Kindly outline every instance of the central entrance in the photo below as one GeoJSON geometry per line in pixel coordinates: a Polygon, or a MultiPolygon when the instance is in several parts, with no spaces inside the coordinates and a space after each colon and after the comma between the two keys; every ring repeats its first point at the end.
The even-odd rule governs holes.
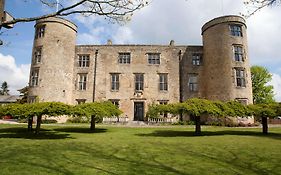
{"type": "Polygon", "coordinates": [[[134,121],[144,121],[144,102],[134,102],[134,121]]]}

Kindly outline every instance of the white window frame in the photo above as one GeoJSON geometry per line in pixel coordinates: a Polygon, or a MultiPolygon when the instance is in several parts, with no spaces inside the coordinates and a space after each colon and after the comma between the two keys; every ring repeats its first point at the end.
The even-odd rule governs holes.
{"type": "Polygon", "coordinates": [[[123,53],[120,52],[118,56],[118,63],[121,64],[130,64],[131,62],[131,53],[127,52],[121,52],[123,53]]]}
{"type": "Polygon", "coordinates": [[[78,105],[86,103],[86,99],[76,99],[78,105]]]}
{"type": "Polygon", "coordinates": [[[159,90],[162,91],[168,91],[168,74],[166,73],[160,73],[159,76],[159,90]]]}
{"type": "Polygon", "coordinates": [[[37,64],[41,62],[42,54],[42,47],[36,47],[34,53],[34,64],[37,64]]]}
{"type": "Polygon", "coordinates": [[[119,91],[120,81],[120,76],[119,75],[121,74],[117,73],[110,73],[111,79],[111,91],[119,91]]]}
{"type": "Polygon", "coordinates": [[[242,26],[237,24],[231,24],[230,27],[230,31],[232,36],[243,37],[242,28],[242,26]]]}
{"type": "Polygon", "coordinates": [[[200,66],[202,61],[202,55],[200,54],[193,54],[192,57],[192,65],[196,66],[200,66]]]}
{"type": "Polygon", "coordinates": [[[78,55],[78,66],[81,67],[89,67],[90,65],[90,55],[78,55]]]}
{"type": "MultiPolygon", "coordinates": [[[[167,105],[168,104],[168,100],[159,100],[159,104],[162,105],[167,105]]],[[[162,112],[164,113],[160,113],[160,116],[166,118],[168,117],[168,113],[166,112],[162,112]]]]}
{"type": "Polygon", "coordinates": [[[198,90],[198,75],[196,74],[189,74],[189,78],[188,83],[189,91],[192,92],[197,92],[198,90]]]}
{"type": "Polygon", "coordinates": [[[235,77],[236,87],[244,87],[242,88],[246,87],[246,73],[244,68],[235,68],[235,77]]]}
{"type": "Polygon", "coordinates": [[[118,99],[109,99],[110,102],[118,108],[120,107],[120,100],[118,99]]]}
{"type": "Polygon", "coordinates": [[[37,101],[37,96],[29,96],[28,99],[28,103],[36,103],[37,101]]]}
{"type": "Polygon", "coordinates": [[[33,87],[38,86],[39,80],[39,69],[33,69],[31,73],[31,79],[30,86],[33,87]]]}
{"type": "Polygon", "coordinates": [[[249,103],[249,99],[247,98],[236,98],[235,100],[244,105],[248,105],[249,103]]]}
{"type": "Polygon", "coordinates": [[[244,60],[244,50],[242,45],[233,45],[234,60],[238,62],[243,62],[244,60]]]}
{"type": "Polygon", "coordinates": [[[83,90],[87,90],[87,74],[81,73],[82,74],[78,74],[78,90],[85,91],[83,90]]]}
{"type": "Polygon", "coordinates": [[[41,38],[43,38],[45,34],[45,31],[46,25],[38,25],[36,28],[35,37],[36,39],[41,38]]]}
{"type": "Polygon", "coordinates": [[[161,60],[160,55],[160,53],[149,53],[147,54],[148,56],[148,64],[159,65],[160,63],[160,58],[161,60]]]}
{"type": "Polygon", "coordinates": [[[142,73],[135,73],[135,91],[143,91],[144,89],[144,74],[142,73]]]}

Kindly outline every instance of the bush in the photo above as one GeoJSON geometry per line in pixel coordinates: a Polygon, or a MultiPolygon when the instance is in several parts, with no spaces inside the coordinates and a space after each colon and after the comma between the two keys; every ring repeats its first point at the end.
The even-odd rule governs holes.
{"type": "Polygon", "coordinates": [[[57,123],[57,120],[53,119],[44,119],[43,121],[42,119],[42,124],[48,124],[57,123]]]}
{"type": "Polygon", "coordinates": [[[72,117],[74,118],[69,118],[67,121],[67,123],[89,123],[89,119],[85,117],[72,117]]]}
{"type": "Polygon", "coordinates": [[[27,119],[25,118],[21,118],[23,119],[18,119],[17,122],[20,123],[27,123],[27,119]]]}
{"type": "Polygon", "coordinates": [[[239,126],[239,124],[231,119],[232,118],[226,117],[208,117],[206,122],[205,123],[206,125],[217,126],[235,127],[239,126]]]}
{"type": "Polygon", "coordinates": [[[181,121],[171,124],[174,125],[195,125],[195,122],[190,120],[191,121],[181,121]]]}

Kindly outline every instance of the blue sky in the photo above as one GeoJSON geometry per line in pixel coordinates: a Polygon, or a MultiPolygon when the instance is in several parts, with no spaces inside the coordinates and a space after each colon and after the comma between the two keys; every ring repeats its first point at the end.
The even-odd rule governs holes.
{"type": "MultiPolygon", "coordinates": [[[[78,25],[77,44],[104,44],[109,39],[113,40],[113,44],[168,44],[171,39],[175,40],[175,44],[186,45],[202,45],[201,30],[202,25],[213,18],[224,15],[238,15],[245,12],[245,7],[242,0],[177,0],[152,0],[150,5],[135,13],[131,21],[123,25],[113,24],[103,18],[93,16],[85,18],[78,15],[67,17],[78,25]]],[[[247,19],[249,52],[250,61],[251,65],[259,65],[267,67],[273,75],[272,85],[274,85],[275,97],[278,101],[281,101],[281,54],[280,50],[281,42],[281,37],[280,33],[281,25],[281,21],[279,18],[281,15],[281,6],[277,6],[264,9],[247,19]]],[[[5,43],[0,49],[0,82],[7,81],[13,94],[18,89],[27,85],[29,72],[34,33],[34,22],[28,23],[17,23],[12,30],[2,30],[3,34],[0,37],[5,43]]],[[[55,9],[47,9],[41,6],[38,0],[32,0],[25,2],[22,0],[6,0],[6,10],[16,17],[29,17],[47,13],[55,9]]]]}

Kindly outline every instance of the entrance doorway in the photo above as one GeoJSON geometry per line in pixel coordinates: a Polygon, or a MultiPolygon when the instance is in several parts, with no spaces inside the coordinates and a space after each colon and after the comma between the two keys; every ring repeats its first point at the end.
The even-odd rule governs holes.
{"type": "Polygon", "coordinates": [[[134,102],[134,121],[144,121],[144,102],[134,102]]]}

